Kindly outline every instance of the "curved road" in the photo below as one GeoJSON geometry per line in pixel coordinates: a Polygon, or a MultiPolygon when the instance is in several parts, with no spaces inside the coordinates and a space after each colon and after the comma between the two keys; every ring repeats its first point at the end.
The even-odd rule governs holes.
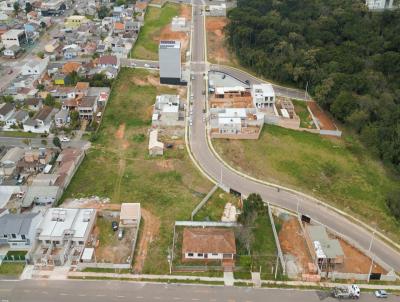
{"type": "Polygon", "coordinates": [[[205,43],[204,16],[200,13],[202,8],[200,0],[194,0],[193,11],[192,54],[191,68],[193,76],[191,84],[192,93],[194,97],[193,108],[193,124],[189,130],[189,139],[191,150],[196,160],[204,171],[212,178],[227,187],[235,189],[245,195],[254,192],[259,193],[263,199],[280,206],[296,211],[298,205],[299,207],[299,212],[307,214],[313,219],[322,223],[333,230],[349,238],[367,250],[372,242],[371,251],[381,260],[390,266],[396,271],[400,271],[400,253],[389,246],[378,238],[371,241],[372,235],[369,231],[352,222],[335,212],[317,203],[311,199],[300,197],[292,193],[282,190],[279,193],[275,187],[268,186],[241,176],[226,167],[218,160],[209,147],[206,134],[206,126],[203,120],[203,111],[206,105],[206,100],[203,93],[206,89],[204,75],[207,71],[207,65],[205,61],[205,43]]]}

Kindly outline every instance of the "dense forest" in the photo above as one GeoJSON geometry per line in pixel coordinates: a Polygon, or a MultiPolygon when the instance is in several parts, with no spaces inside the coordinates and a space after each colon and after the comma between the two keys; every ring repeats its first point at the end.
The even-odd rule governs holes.
{"type": "Polygon", "coordinates": [[[304,89],[308,83],[309,91],[322,107],[330,111],[334,117],[359,133],[362,141],[386,162],[390,163],[400,172],[400,10],[375,13],[370,12],[361,0],[238,0],[238,7],[230,11],[228,15],[230,22],[225,29],[230,47],[234,50],[241,64],[268,78],[284,83],[290,83],[304,89]]]}

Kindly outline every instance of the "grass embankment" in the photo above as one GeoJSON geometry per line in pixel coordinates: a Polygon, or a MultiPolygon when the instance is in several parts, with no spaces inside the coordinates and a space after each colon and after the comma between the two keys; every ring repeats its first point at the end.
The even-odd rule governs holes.
{"type": "MultiPolygon", "coordinates": [[[[180,149],[167,150],[163,157],[154,158],[148,157],[148,129],[151,123],[152,105],[154,104],[156,95],[162,93],[177,93],[176,89],[152,85],[158,81],[157,75],[144,70],[122,69],[113,87],[110,98],[99,132],[99,138],[94,143],[65,193],[63,198],[94,196],[110,197],[112,203],[131,202],[140,202],[142,207],[154,215],[160,227],[149,240],[149,249],[142,273],[161,273],[168,273],[167,248],[172,242],[174,220],[188,220],[193,208],[211,188],[212,184],[205,180],[192,164],[184,148],[180,149]]],[[[152,221],[145,219],[145,223],[151,225],[152,221]]]]}
{"type": "Polygon", "coordinates": [[[25,266],[25,262],[3,262],[0,266],[0,275],[15,276],[19,276],[23,271],[25,266]]]}
{"type": "Polygon", "coordinates": [[[40,134],[36,133],[27,132],[19,131],[0,131],[0,137],[7,137],[24,138],[35,138],[40,137],[40,134]]]}
{"type": "Polygon", "coordinates": [[[286,129],[275,126],[267,125],[263,130],[258,141],[244,141],[214,140],[213,143],[217,151],[230,165],[245,173],[264,180],[291,187],[318,197],[335,206],[346,211],[372,225],[377,224],[380,229],[396,241],[400,241],[400,223],[395,221],[385,204],[387,193],[399,185],[399,181],[385,169],[381,163],[369,156],[367,150],[349,136],[339,139],[324,137],[314,134],[286,129]]]}
{"type": "Polygon", "coordinates": [[[139,59],[158,60],[158,43],[162,29],[170,23],[171,23],[173,17],[179,15],[180,9],[180,5],[172,3],[168,3],[161,8],[154,7],[148,7],[147,13],[146,13],[144,25],[141,29],[137,40],[132,50],[132,57],[139,59]]]}

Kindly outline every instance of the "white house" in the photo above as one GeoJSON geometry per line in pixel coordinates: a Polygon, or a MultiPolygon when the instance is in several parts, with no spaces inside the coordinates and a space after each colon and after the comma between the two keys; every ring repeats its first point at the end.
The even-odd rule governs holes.
{"type": "Polygon", "coordinates": [[[370,10],[380,10],[389,9],[393,8],[393,0],[366,0],[366,4],[370,10]]]}
{"type": "Polygon", "coordinates": [[[263,83],[261,84],[254,84],[252,87],[252,91],[253,103],[256,108],[261,109],[271,107],[275,104],[275,93],[273,88],[271,84],[267,84],[263,83]]]}
{"type": "Polygon", "coordinates": [[[68,258],[74,256],[74,250],[80,256],[95,224],[96,216],[96,209],[81,209],[59,208],[48,208],[43,219],[37,230],[39,245],[38,250],[33,257],[35,264],[54,265],[63,265],[68,258]],[[48,253],[49,249],[54,252],[48,253]]]}
{"type": "Polygon", "coordinates": [[[21,49],[18,45],[14,45],[9,48],[4,49],[3,54],[6,57],[11,58],[15,58],[21,50],[21,49]]]}
{"type": "Polygon", "coordinates": [[[14,126],[19,126],[29,118],[29,116],[28,112],[23,110],[18,110],[20,111],[15,112],[7,119],[6,123],[6,127],[9,128],[13,127],[14,126]]]}
{"type": "Polygon", "coordinates": [[[139,227],[141,218],[141,210],[140,203],[122,203],[121,205],[119,226],[121,227],[130,228],[135,228],[139,227]]]}
{"type": "Polygon", "coordinates": [[[152,156],[163,155],[164,144],[162,142],[158,141],[158,130],[153,130],[150,132],[149,145],[148,147],[149,151],[149,155],[152,156]]]}
{"type": "Polygon", "coordinates": [[[21,45],[25,44],[26,40],[26,35],[24,30],[20,29],[10,29],[2,35],[1,34],[1,39],[5,48],[9,48],[14,45],[21,47],[21,45]]]}
{"type": "Polygon", "coordinates": [[[41,213],[31,213],[27,214],[7,214],[0,217],[0,244],[8,244],[10,248],[17,249],[29,250],[35,241],[36,232],[37,228],[42,220],[42,216],[41,213]]]}
{"type": "Polygon", "coordinates": [[[22,75],[42,75],[43,73],[46,69],[48,65],[49,59],[48,57],[40,60],[33,60],[28,62],[22,67],[21,72],[22,75]]]}

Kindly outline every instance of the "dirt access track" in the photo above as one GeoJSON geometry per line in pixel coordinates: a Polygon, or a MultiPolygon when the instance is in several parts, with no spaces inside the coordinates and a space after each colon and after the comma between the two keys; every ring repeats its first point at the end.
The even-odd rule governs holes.
{"type": "Polygon", "coordinates": [[[320,129],[325,130],[337,130],[337,128],[331,118],[320,108],[316,102],[312,101],[310,101],[309,103],[308,101],[308,106],[311,111],[318,121],[320,129]]]}
{"type": "Polygon", "coordinates": [[[299,223],[296,218],[292,217],[284,222],[279,233],[279,239],[283,254],[290,254],[296,258],[297,265],[301,267],[304,273],[308,273],[308,263],[312,263],[312,259],[306,244],[303,232],[299,223]]]}

